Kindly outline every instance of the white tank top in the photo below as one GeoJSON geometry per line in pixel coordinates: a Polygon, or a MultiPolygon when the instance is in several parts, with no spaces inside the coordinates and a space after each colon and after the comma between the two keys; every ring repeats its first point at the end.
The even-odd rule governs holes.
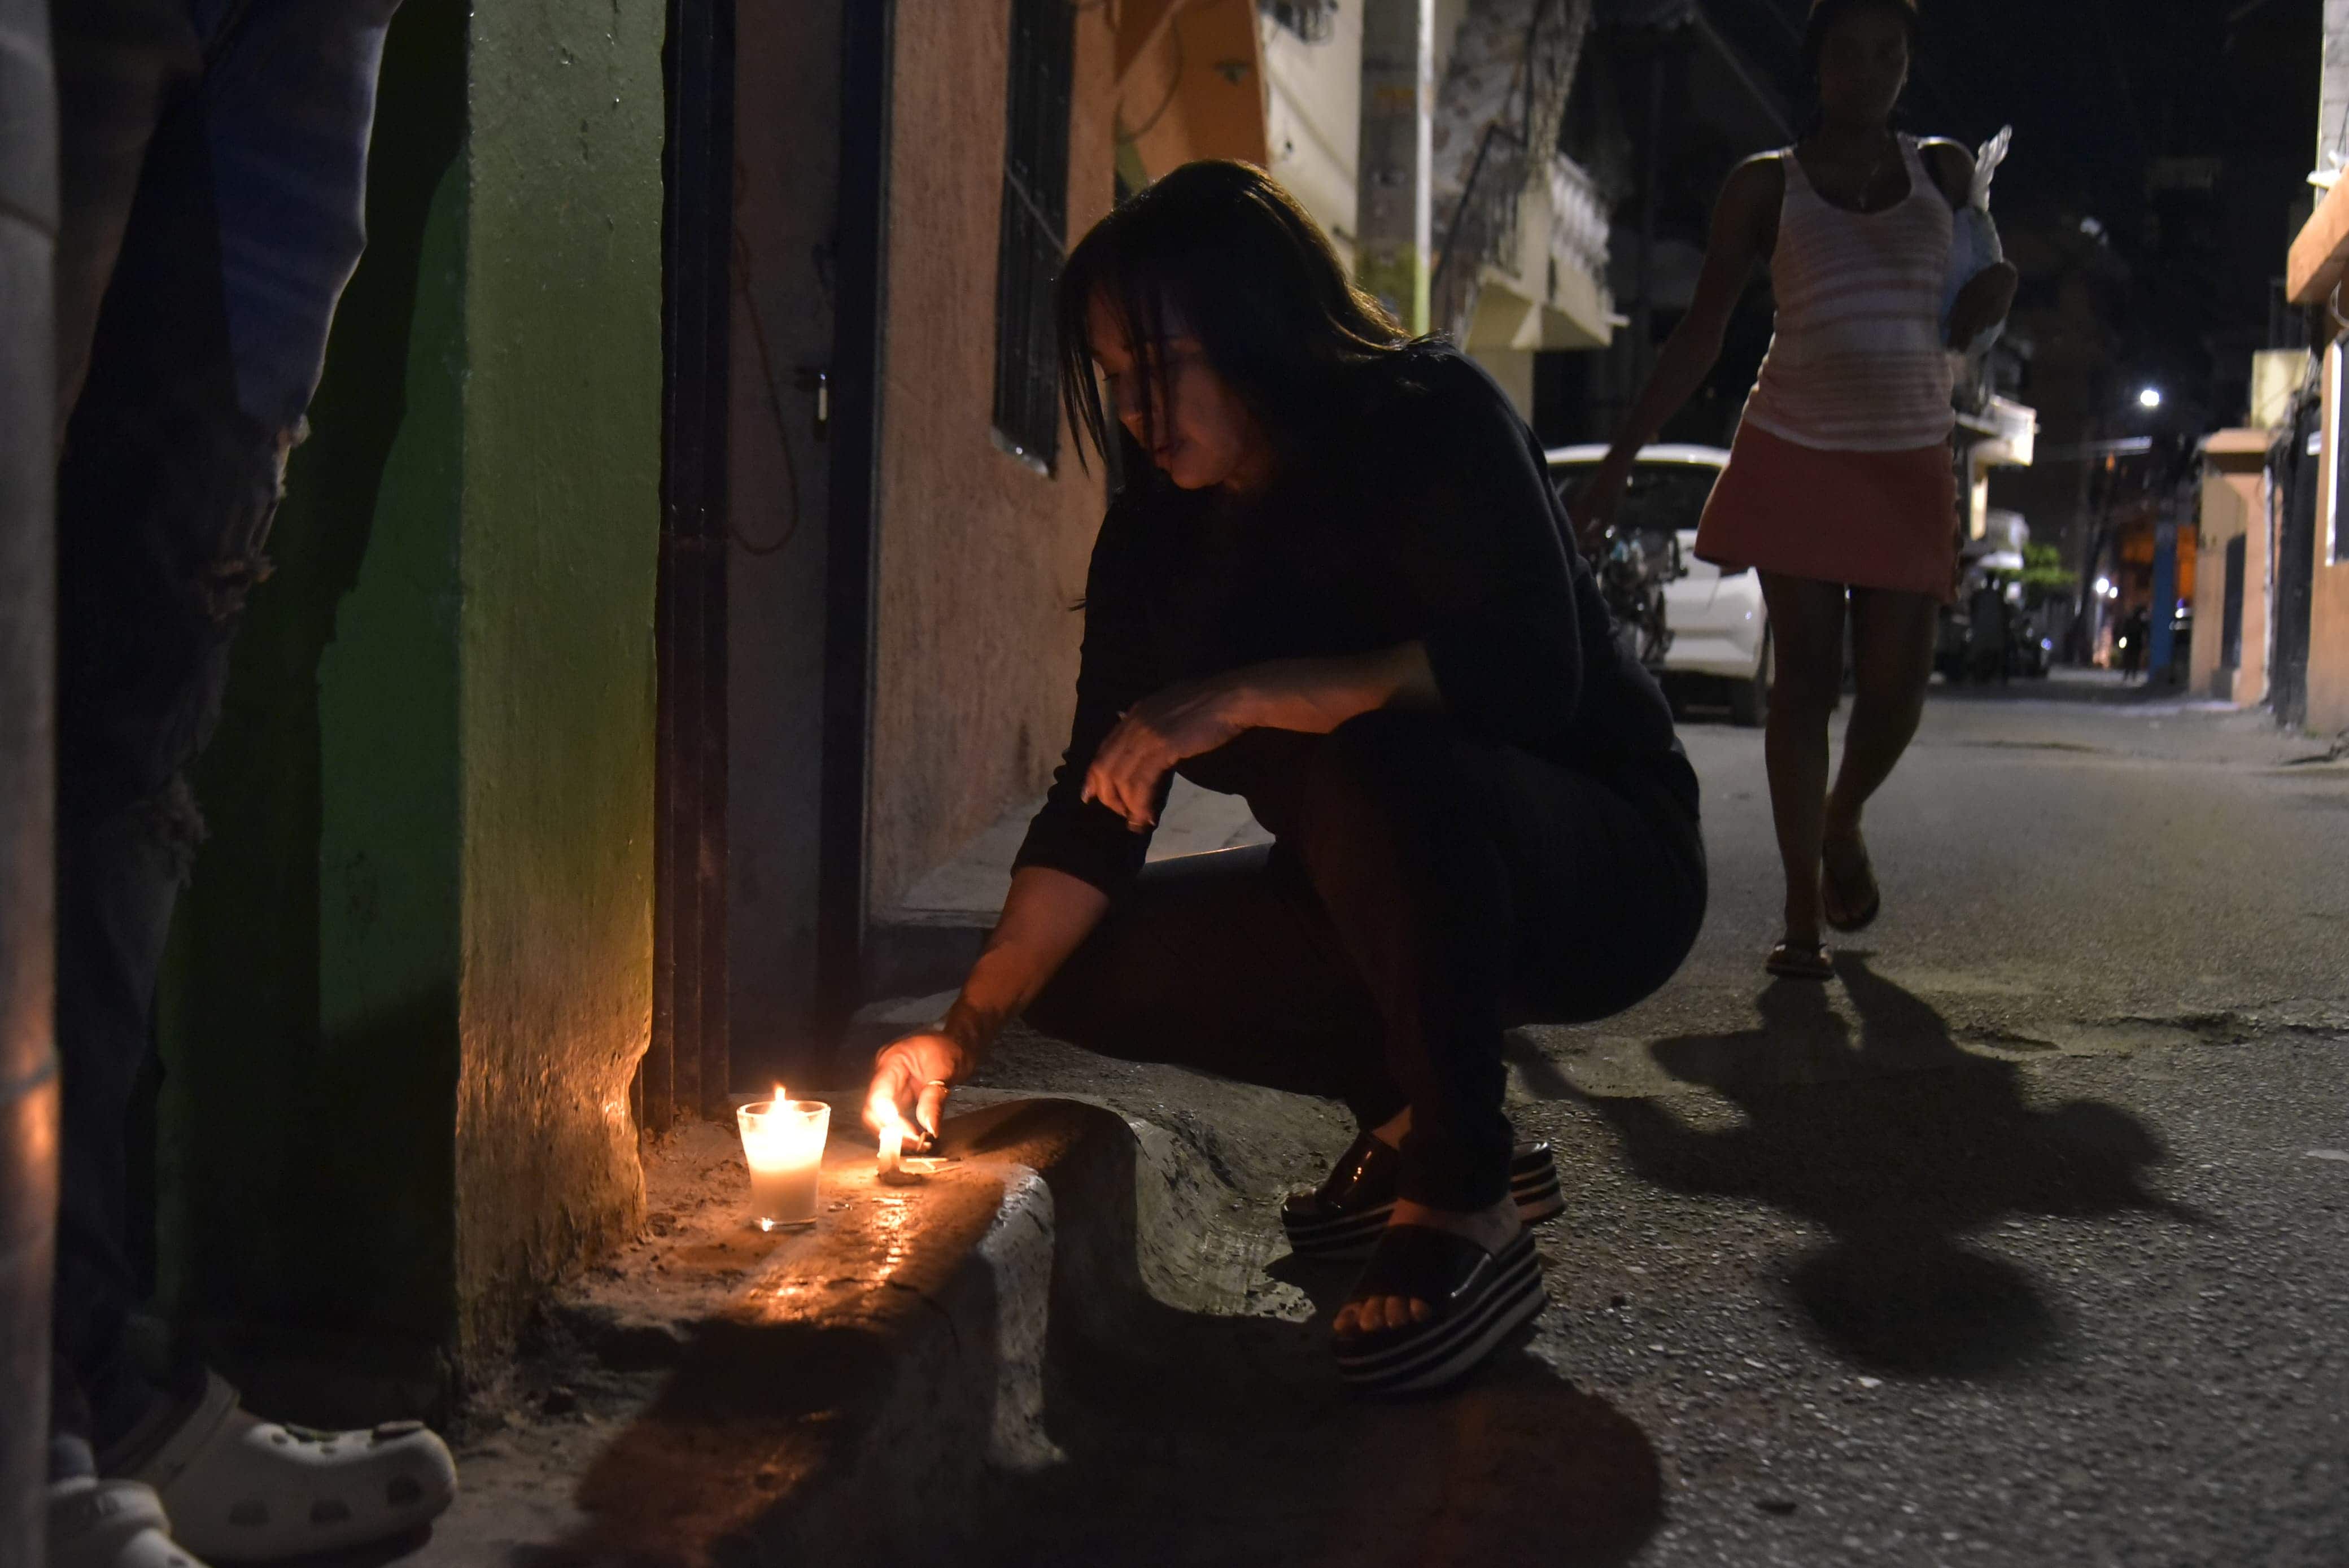
{"type": "Polygon", "coordinates": [[[1897,138],[1911,185],[1907,199],[1877,213],[1861,214],[1837,208],[1817,194],[1791,148],[1782,155],[1785,191],[1771,271],[1776,301],[1775,335],[1743,417],[1775,436],[1813,449],[1870,451],[1910,450],[1943,443],[1953,430],[1952,377],[1939,326],[1953,237],[1953,209],[1921,160],[1915,138],[1897,138]]]}

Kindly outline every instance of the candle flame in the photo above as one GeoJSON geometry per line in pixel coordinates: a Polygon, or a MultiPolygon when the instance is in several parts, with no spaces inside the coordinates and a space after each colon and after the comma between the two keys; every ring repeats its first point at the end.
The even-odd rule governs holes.
{"type": "Polygon", "coordinates": [[[784,1105],[787,1099],[787,1095],[784,1086],[779,1081],[774,1088],[773,1096],[773,1102],[779,1108],[784,1105]]]}
{"type": "Polygon", "coordinates": [[[900,1125],[893,1124],[881,1129],[878,1137],[879,1167],[885,1171],[894,1171],[899,1168],[903,1141],[903,1129],[900,1125]]]}

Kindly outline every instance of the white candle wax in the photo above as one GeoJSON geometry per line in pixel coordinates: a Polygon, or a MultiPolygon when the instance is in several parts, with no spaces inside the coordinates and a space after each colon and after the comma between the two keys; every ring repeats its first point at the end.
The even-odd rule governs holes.
{"type": "Polygon", "coordinates": [[[820,1101],[794,1101],[784,1098],[779,1086],[776,1099],[743,1106],[737,1114],[751,1180],[752,1216],[763,1228],[806,1225],[815,1219],[821,1161],[828,1127],[830,1105],[820,1101]]]}

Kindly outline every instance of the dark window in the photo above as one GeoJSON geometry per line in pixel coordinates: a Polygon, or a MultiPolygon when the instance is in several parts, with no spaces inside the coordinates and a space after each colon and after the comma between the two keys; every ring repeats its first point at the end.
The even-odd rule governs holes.
{"type": "Polygon", "coordinates": [[[1059,428],[1058,369],[1051,296],[1064,243],[1074,17],[1069,0],[1012,0],[1008,94],[1008,128],[999,222],[997,366],[993,416],[995,428],[1013,451],[1050,469],[1056,458],[1059,428]]]}
{"type": "Polygon", "coordinates": [[[2228,541],[2224,553],[2221,641],[2219,663],[2229,670],[2241,667],[2245,579],[2247,562],[2246,535],[2238,534],[2228,541]]]}
{"type": "Polygon", "coordinates": [[[2334,367],[2332,412],[2333,429],[2330,551],[2327,560],[2332,564],[2349,563],[2349,493],[2343,488],[2349,483],[2349,439],[2343,438],[2349,430],[2349,344],[2337,345],[2331,357],[2334,367]]]}

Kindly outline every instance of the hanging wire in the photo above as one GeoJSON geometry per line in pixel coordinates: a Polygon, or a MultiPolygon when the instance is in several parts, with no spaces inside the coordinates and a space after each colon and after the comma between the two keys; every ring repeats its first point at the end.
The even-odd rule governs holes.
{"type": "Polygon", "coordinates": [[[1179,14],[1168,19],[1167,29],[1173,45],[1174,64],[1165,98],[1149,118],[1138,128],[1119,132],[1123,139],[1136,140],[1150,131],[1171,108],[1179,91],[1185,63],[1179,14]]]}
{"type": "Polygon", "coordinates": [[[731,267],[735,289],[743,302],[768,397],[771,417],[786,472],[785,492],[789,503],[784,524],[771,542],[761,543],[745,535],[734,522],[734,510],[730,507],[728,529],[735,543],[751,557],[770,557],[788,546],[799,529],[803,512],[798,466],[789,433],[789,418],[762,316],[749,283],[754,270],[754,258],[747,238],[738,222],[732,228],[731,267]]]}

